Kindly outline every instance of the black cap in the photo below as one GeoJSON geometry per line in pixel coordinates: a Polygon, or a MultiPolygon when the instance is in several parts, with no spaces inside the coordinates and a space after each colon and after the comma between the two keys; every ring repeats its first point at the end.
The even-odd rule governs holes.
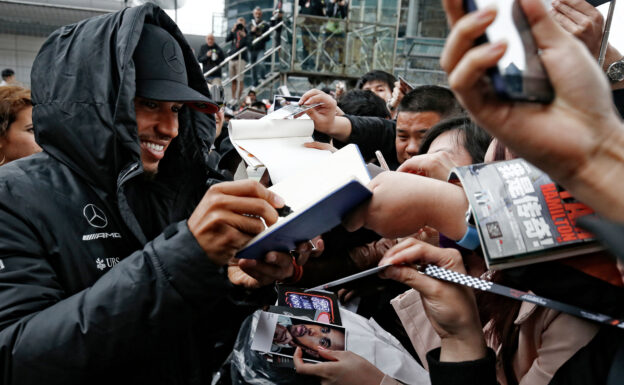
{"type": "Polygon", "coordinates": [[[133,56],[136,70],[136,95],[146,98],[160,101],[183,102],[195,109],[207,113],[216,113],[219,108],[212,100],[188,86],[188,80],[185,63],[182,51],[177,41],[164,29],[151,24],[145,24],[136,49],[133,56]]]}

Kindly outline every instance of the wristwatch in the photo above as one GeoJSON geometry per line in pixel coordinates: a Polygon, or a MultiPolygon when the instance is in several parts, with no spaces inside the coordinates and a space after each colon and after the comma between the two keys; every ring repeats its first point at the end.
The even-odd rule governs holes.
{"type": "Polygon", "coordinates": [[[621,59],[612,63],[608,68],[606,73],[611,83],[617,83],[623,80],[624,80],[624,58],[621,59]]]}

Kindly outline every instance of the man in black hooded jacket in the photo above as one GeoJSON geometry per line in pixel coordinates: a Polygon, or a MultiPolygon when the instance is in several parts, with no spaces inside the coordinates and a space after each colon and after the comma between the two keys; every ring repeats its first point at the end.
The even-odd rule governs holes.
{"type": "MultiPolygon", "coordinates": [[[[214,112],[201,71],[180,31],[163,11],[151,3],[60,28],[46,40],[32,68],[35,137],[44,152],[0,167],[0,384],[201,384],[210,383],[215,341],[236,326],[227,310],[233,307],[228,299],[235,291],[223,267],[244,243],[264,228],[259,216],[270,224],[278,218],[275,209],[283,205],[281,199],[256,183],[245,181],[214,184],[223,178],[219,172],[208,167],[208,153],[215,134],[213,117],[197,110],[214,112]]],[[[269,252],[265,261],[246,261],[228,268],[232,282],[258,287],[293,274],[290,256],[269,252]]]]}

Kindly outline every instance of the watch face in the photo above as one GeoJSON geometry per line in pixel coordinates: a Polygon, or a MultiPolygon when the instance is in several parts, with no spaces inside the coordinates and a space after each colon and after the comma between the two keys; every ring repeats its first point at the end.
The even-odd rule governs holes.
{"type": "Polygon", "coordinates": [[[609,69],[608,70],[608,76],[612,81],[617,82],[624,80],[624,62],[620,61],[617,61],[610,65],[609,69]]]}

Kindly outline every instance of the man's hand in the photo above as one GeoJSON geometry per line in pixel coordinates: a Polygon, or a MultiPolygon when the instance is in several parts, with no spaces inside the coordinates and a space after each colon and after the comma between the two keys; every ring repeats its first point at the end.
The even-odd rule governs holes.
{"type": "Polygon", "coordinates": [[[330,134],[336,115],[337,102],[334,98],[322,91],[317,89],[313,89],[306,92],[300,99],[299,104],[302,105],[308,105],[322,103],[320,106],[307,110],[306,113],[313,121],[316,130],[323,133],[330,134]]]}
{"type": "Polygon", "coordinates": [[[411,265],[416,264],[425,265],[430,264],[461,273],[466,274],[461,255],[456,249],[442,249],[412,238],[408,238],[389,250],[378,265],[395,264],[379,274],[385,278],[390,278],[410,286],[420,293],[425,311],[434,329],[442,341],[441,361],[464,361],[480,359],[486,355],[486,347],[473,291],[469,288],[429,277],[419,272],[411,265]]]}
{"type": "Polygon", "coordinates": [[[249,180],[225,182],[214,185],[208,190],[188,220],[188,227],[210,260],[218,265],[224,265],[254,236],[264,230],[265,225],[260,218],[262,218],[268,227],[277,221],[278,215],[275,208],[283,207],[284,203],[283,199],[256,182],[249,180]]]}
{"type": "Polygon", "coordinates": [[[303,362],[301,348],[297,347],[293,357],[294,358],[295,368],[298,374],[311,375],[320,377],[322,385],[330,385],[334,384],[349,385],[379,385],[385,375],[372,364],[360,356],[352,352],[346,351],[335,351],[320,349],[318,351],[319,355],[324,358],[332,362],[327,362],[312,364],[303,362]]]}
{"type": "Polygon", "coordinates": [[[316,108],[310,109],[305,112],[313,121],[315,130],[327,134],[333,138],[345,142],[348,140],[351,134],[351,122],[346,118],[341,116],[337,116],[338,112],[342,113],[337,106],[336,100],[329,95],[317,89],[313,89],[305,93],[301,98],[299,104],[302,105],[307,105],[319,103],[324,103],[316,108]]]}
{"type": "Polygon", "coordinates": [[[552,2],[552,8],[550,11],[550,15],[567,31],[583,42],[595,58],[598,58],[602,39],[602,35],[604,24],[604,19],[600,11],[584,0],[556,0],[552,2]]]}
{"type": "Polygon", "coordinates": [[[265,256],[264,260],[240,259],[233,261],[235,264],[228,266],[228,278],[233,284],[245,287],[245,288],[254,289],[272,284],[277,281],[283,281],[293,276],[294,272],[294,267],[292,262],[292,258],[288,253],[274,252],[270,252],[265,256]]]}
{"type": "Polygon", "coordinates": [[[404,86],[403,88],[400,81],[396,81],[394,84],[393,90],[392,92],[392,96],[388,104],[390,108],[391,112],[395,112],[396,114],[397,109],[403,98],[408,91],[404,86]]]}
{"type": "Polygon", "coordinates": [[[296,249],[290,254],[278,252],[269,252],[263,260],[239,259],[233,259],[228,268],[228,277],[233,284],[242,286],[252,289],[272,284],[277,281],[286,281],[295,275],[295,268],[293,264],[293,257],[295,258],[298,265],[303,266],[310,257],[318,257],[324,250],[324,243],[320,235],[309,241],[298,244],[296,249]]]}
{"type": "Polygon", "coordinates": [[[318,257],[323,254],[324,248],[324,242],[322,236],[318,236],[306,242],[302,242],[298,244],[296,250],[294,250],[293,255],[295,258],[298,265],[303,266],[311,257],[314,258],[318,257]]]}
{"type": "Polygon", "coordinates": [[[436,179],[446,182],[451,169],[457,166],[448,153],[444,151],[440,151],[430,154],[425,154],[414,156],[403,163],[396,171],[415,174],[436,179]]]}
{"type": "MultiPolygon", "coordinates": [[[[594,57],[598,60],[603,35],[604,19],[600,11],[584,0],[557,0],[552,3],[553,8],[550,11],[551,16],[567,31],[576,37],[584,43],[594,57]]],[[[607,71],[608,67],[614,62],[622,58],[622,54],[614,47],[608,43],[605,55],[603,66],[603,70],[607,71]]],[[[619,82],[611,85],[611,89],[617,89],[624,88],[624,82],[619,82]]]]}
{"type": "Polygon", "coordinates": [[[573,195],[610,219],[624,221],[624,205],[619,194],[624,185],[613,185],[614,180],[624,181],[624,174],[613,167],[624,159],[624,129],[614,111],[606,77],[583,44],[571,36],[550,17],[540,0],[520,0],[540,52],[540,56],[556,93],[555,100],[548,105],[504,101],[496,97],[483,81],[487,69],[494,67],[508,49],[504,42],[488,43],[473,47],[476,39],[483,34],[496,15],[496,9],[486,8],[464,16],[462,0],[442,0],[452,29],[447,39],[440,64],[448,74],[449,84],[464,107],[469,111],[476,122],[487,130],[518,155],[533,163],[570,190],[573,195]]]}

